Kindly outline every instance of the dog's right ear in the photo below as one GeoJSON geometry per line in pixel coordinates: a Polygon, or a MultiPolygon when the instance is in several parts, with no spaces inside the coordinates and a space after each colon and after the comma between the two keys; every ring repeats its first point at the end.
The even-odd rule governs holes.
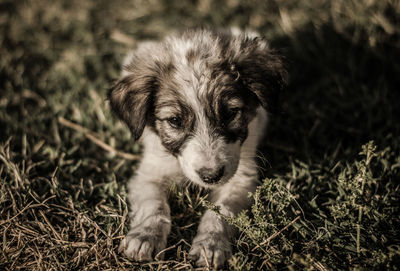
{"type": "Polygon", "coordinates": [[[259,37],[250,37],[242,36],[242,39],[238,46],[232,47],[236,49],[234,52],[233,65],[234,69],[239,75],[244,86],[256,96],[261,106],[263,106],[268,112],[273,113],[279,112],[279,102],[281,94],[288,84],[288,75],[284,63],[284,58],[274,51],[268,48],[266,41],[259,37]]]}
{"type": "Polygon", "coordinates": [[[143,132],[145,125],[146,125],[149,112],[152,106],[154,92],[157,87],[157,80],[155,75],[151,72],[139,69],[134,69],[123,74],[125,75],[115,83],[110,89],[108,93],[108,97],[112,109],[117,115],[121,119],[128,125],[135,140],[139,139],[143,132]]]}

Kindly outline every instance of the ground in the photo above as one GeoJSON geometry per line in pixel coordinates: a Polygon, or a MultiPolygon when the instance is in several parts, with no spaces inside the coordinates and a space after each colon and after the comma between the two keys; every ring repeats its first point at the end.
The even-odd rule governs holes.
{"type": "Polygon", "coordinates": [[[283,93],[281,113],[272,115],[266,138],[258,154],[262,176],[262,184],[254,195],[255,203],[251,210],[227,221],[240,227],[240,236],[234,245],[234,255],[225,268],[232,270],[298,269],[317,270],[398,270],[400,265],[400,121],[400,2],[387,0],[335,1],[322,0],[280,1],[195,0],[77,1],[23,1],[1,0],[0,5],[0,245],[0,270],[104,270],[108,269],[163,270],[196,268],[186,257],[201,214],[205,208],[214,208],[204,200],[206,192],[195,188],[171,188],[170,195],[173,223],[164,260],[141,264],[131,262],[116,251],[127,227],[126,181],[135,172],[141,151],[140,146],[131,139],[128,129],[112,115],[106,97],[107,89],[118,76],[123,56],[140,41],[160,38],[168,33],[192,27],[225,27],[234,26],[256,30],[263,35],[285,56],[290,78],[289,88],[283,93]]]}

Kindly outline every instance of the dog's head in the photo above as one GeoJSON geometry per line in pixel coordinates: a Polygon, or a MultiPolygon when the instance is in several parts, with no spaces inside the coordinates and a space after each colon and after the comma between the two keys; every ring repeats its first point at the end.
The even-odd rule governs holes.
{"type": "Polygon", "coordinates": [[[286,74],[281,57],[268,48],[261,38],[250,38],[245,35],[219,34],[204,30],[199,31],[189,31],[179,36],[172,36],[160,43],[150,43],[141,45],[130,58],[121,79],[116,82],[109,92],[110,105],[117,114],[129,127],[135,139],[139,139],[146,125],[150,127],[160,138],[165,149],[177,158],[186,177],[195,183],[208,187],[226,182],[235,174],[239,162],[241,146],[247,137],[249,124],[256,114],[256,110],[260,105],[270,112],[275,110],[279,94],[286,83],[286,74]]]}

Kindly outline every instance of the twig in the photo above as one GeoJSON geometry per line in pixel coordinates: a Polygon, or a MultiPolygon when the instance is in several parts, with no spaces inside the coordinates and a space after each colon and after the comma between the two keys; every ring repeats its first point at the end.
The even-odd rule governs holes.
{"type": "Polygon", "coordinates": [[[297,216],[297,217],[283,228],[279,231],[273,234],[261,243],[254,248],[253,248],[252,252],[253,251],[259,247],[268,243],[277,236],[281,234],[282,232],[286,230],[292,225],[299,219],[300,219],[300,216],[297,216]]]}
{"type": "Polygon", "coordinates": [[[39,210],[40,215],[42,216],[46,223],[50,228],[56,238],[56,240],[57,242],[61,240],[63,240],[61,236],[59,234],[55,229],[47,218],[42,210],[39,210]]]}
{"type": "Polygon", "coordinates": [[[186,240],[182,239],[175,244],[160,251],[155,255],[154,259],[158,261],[160,260],[160,256],[162,256],[166,251],[176,248],[179,244],[184,243],[189,246],[191,245],[189,244],[188,244],[186,240]]]}
{"type": "Polygon", "coordinates": [[[317,261],[317,263],[316,261],[313,265],[317,270],[322,271],[328,271],[328,269],[321,263],[317,261]]]}
{"type": "Polygon", "coordinates": [[[121,43],[130,47],[134,45],[135,45],[136,42],[135,39],[134,39],[128,35],[118,30],[113,30],[111,33],[111,39],[120,43],[121,43]]]}
{"type": "Polygon", "coordinates": [[[207,257],[207,254],[204,247],[202,247],[202,251],[204,255],[205,260],[207,267],[208,271],[210,267],[210,264],[207,257]]]}
{"type": "Polygon", "coordinates": [[[141,157],[139,155],[135,155],[117,150],[104,142],[97,138],[93,132],[86,128],[72,122],[62,117],[58,117],[58,122],[62,125],[72,129],[76,131],[84,133],[85,137],[92,141],[94,143],[102,148],[107,151],[123,158],[129,160],[137,160],[141,157]]]}

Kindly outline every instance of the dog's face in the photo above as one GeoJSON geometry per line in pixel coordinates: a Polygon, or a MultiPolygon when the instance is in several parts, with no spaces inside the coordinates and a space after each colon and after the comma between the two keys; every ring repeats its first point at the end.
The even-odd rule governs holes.
{"type": "Polygon", "coordinates": [[[110,91],[109,96],[112,108],[127,123],[136,139],[140,137],[145,126],[150,127],[160,138],[165,149],[177,158],[185,176],[193,182],[206,187],[218,185],[227,182],[235,173],[239,164],[241,144],[247,139],[249,123],[255,115],[257,106],[262,106],[271,111],[276,104],[277,96],[285,83],[286,74],[280,58],[267,48],[262,39],[226,34],[217,34],[207,31],[196,31],[169,38],[162,43],[144,45],[137,50],[126,66],[123,78],[118,81],[110,91]]]}

